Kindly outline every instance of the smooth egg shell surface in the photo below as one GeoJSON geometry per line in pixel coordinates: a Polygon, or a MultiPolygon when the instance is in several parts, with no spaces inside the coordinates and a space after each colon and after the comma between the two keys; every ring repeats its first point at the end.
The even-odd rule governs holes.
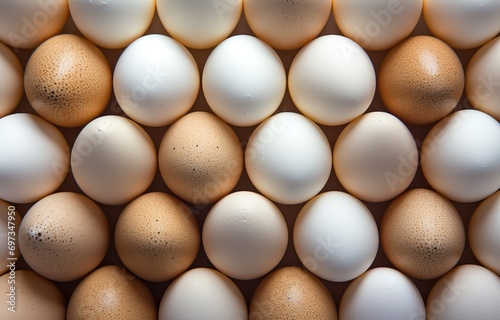
{"type": "Polygon", "coordinates": [[[9,114],[16,108],[22,97],[24,91],[23,80],[23,69],[21,64],[15,53],[8,47],[2,43],[0,43],[0,73],[2,76],[3,80],[0,84],[0,118],[9,114]]]}
{"type": "Polygon", "coordinates": [[[0,219],[1,223],[0,228],[0,242],[2,245],[0,248],[0,258],[8,262],[0,265],[0,274],[3,274],[10,270],[9,258],[20,258],[20,252],[18,242],[18,237],[15,236],[19,234],[19,227],[22,218],[18,211],[11,205],[3,200],[0,199],[0,219]],[[14,250],[10,249],[14,248],[14,250]]]}

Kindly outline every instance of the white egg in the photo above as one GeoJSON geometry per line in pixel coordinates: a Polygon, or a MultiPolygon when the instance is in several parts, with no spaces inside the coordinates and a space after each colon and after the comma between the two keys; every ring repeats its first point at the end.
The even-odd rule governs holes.
{"type": "Polygon", "coordinates": [[[339,35],[326,35],[313,40],[296,55],[290,67],[288,82],[291,98],[300,111],[315,122],[326,125],[341,125],[349,122],[366,111],[372,102],[376,88],[376,80],[375,71],[369,56],[359,45],[350,39],[339,35]]]}
{"type": "Polygon", "coordinates": [[[288,231],[286,221],[277,206],[260,194],[248,191],[240,191],[229,194],[217,202],[210,210],[204,222],[202,235],[205,252],[210,260],[218,270],[235,279],[248,280],[263,276],[272,270],[281,260],[286,250],[288,242],[288,231]]]}
{"type": "Polygon", "coordinates": [[[451,200],[462,202],[472,202],[481,200],[489,196],[500,188],[500,123],[487,114],[477,110],[465,109],[453,113],[439,122],[430,130],[423,143],[421,154],[421,162],[423,173],[428,182],[435,190],[451,200]]]}
{"type": "Polygon", "coordinates": [[[437,281],[432,288],[428,296],[426,304],[427,312],[427,320],[456,320],[460,319],[489,320],[497,319],[500,314],[500,305],[499,301],[500,293],[500,277],[491,271],[481,266],[469,264],[457,266],[437,281]]]}
{"type": "Polygon", "coordinates": [[[76,139],[71,152],[71,164],[74,178],[81,190],[91,198],[104,204],[113,205],[123,204],[130,201],[145,192],[153,180],[157,167],[157,159],[155,147],[147,132],[134,122],[124,117],[110,115],[100,117],[92,121],[83,128],[76,139]]]}
{"type": "Polygon", "coordinates": [[[181,320],[223,319],[232,320],[245,320],[248,316],[246,303],[242,294],[237,286],[227,277],[221,273],[215,270],[207,268],[194,268],[186,272],[174,280],[167,289],[161,299],[158,316],[158,320],[181,320]]]}
{"type": "Polygon", "coordinates": [[[196,99],[200,85],[200,77],[197,65],[191,53],[177,41],[165,35],[154,34],[144,36],[134,41],[124,50],[116,64],[113,77],[114,92],[118,103],[124,112],[131,118],[140,124],[157,127],[170,124],[189,111],[196,99]]]}
{"type": "Polygon", "coordinates": [[[156,0],[158,13],[160,19],[163,25],[169,34],[184,45],[191,48],[198,49],[205,49],[213,47],[229,36],[236,26],[240,18],[243,7],[243,0],[216,0],[212,1],[200,0],[156,0]]]}
{"type": "Polygon", "coordinates": [[[329,281],[343,282],[351,280],[359,276],[367,270],[375,259],[378,250],[379,236],[376,223],[370,211],[361,201],[347,193],[336,191],[330,191],[321,194],[310,200],[301,210],[295,222],[293,234],[293,238],[295,249],[303,265],[310,271],[319,277],[329,281]]]}
{"type": "MultiPolygon", "coordinates": [[[[394,269],[385,267],[378,267],[368,271],[351,283],[346,290],[340,303],[339,310],[339,320],[358,320],[362,319],[379,320],[400,320],[404,319],[419,320],[425,320],[425,305],[421,295],[418,289],[412,281],[402,273],[394,269]]],[[[464,318],[454,318],[457,319],[466,319],[464,318]]]]}
{"type": "Polygon", "coordinates": [[[448,43],[452,47],[456,49],[468,49],[480,46],[497,35],[500,31],[500,2],[490,0],[486,1],[472,0],[424,0],[423,11],[423,16],[427,25],[432,33],[437,37],[448,43]]]}
{"type": "Polygon", "coordinates": [[[97,45],[106,48],[116,49],[124,47],[145,33],[147,29],[152,22],[155,10],[155,0],[68,0],[69,8],[72,18],[79,31],[87,38],[97,45]]]}
{"type": "Polygon", "coordinates": [[[292,112],[283,112],[274,115],[263,122],[252,133],[245,150],[245,164],[250,180],[259,191],[272,200],[284,204],[297,204],[308,200],[320,192],[329,178],[332,166],[332,156],[329,141],[319,126],[307,118],[300,114],[292,112]]]}
{"type": "Polygon", "coordinates": [[[384,50],[392,47],[409,36],[417,24],[422,10],[423,0],[335,0],[333,3],[333,11],[336,23],[343,34],[355,41],[367,50],[384,50]]]}
{"type": "Polygon", "coordinates": [[[23,69],[19,60],[13,51],[7,46],[0,42],[0,73],[3,79],[0,83],[0,118],[12,112],[17,106],[22,97],[24,91],[23,76],[23,69]]]}
{"type": "Polygon", "coordinates": [[[238,35],[225,40],[214,49],[208,58],[203,71],[202,82],[205,97],[210,108],[221,118],[231,124],[238,126],[250,126],[258,124],[275,112],[284,97],[286,86],[286,78],[285,69],[278,55],[271,47],[261,40],[253,36],[245,35],[238,35]]]}
{"type": "Polygon", "coordinates": [[[53,125],[36,115],[24,113],[17,113],[0,118],[0,149],[2,153],[0,160],[0,198],[10,202],[19,203],[27,203],[34,202],[55,191],[63,182],[69,170],[69,147],[62,133],[53,125]]]}

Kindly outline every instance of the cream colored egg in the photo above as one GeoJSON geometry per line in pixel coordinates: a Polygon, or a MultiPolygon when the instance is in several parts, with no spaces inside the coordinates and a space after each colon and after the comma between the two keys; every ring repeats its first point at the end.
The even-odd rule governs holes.
{"type": "Polygon", "coordinates": [[[118,218],[115,229],[115,243],[118,254],[121,260],[130,271],[144,280],[155,282],[162,282],[170,280],[187,270],[197,256],[201,238],[199,227],[195,216],[185,204],[173,196],[162,192],[152,192],[140,196],[127,205],[118,218]]]}
{"type": "Polygon", "coordinates": [[[334,320],[338,319],[335,303],[327,288],[320,280],[310,273],[303,269],[296,267],[284,267],[275,270],[260,281],[251,298],[249,308],[249,320],[278,319],[314,319],[321,320],[325,319],[334,320]]]}
{"type": "Polygon", "coordinates": [[[19,60],[13,51],[8,47],[2,43],[0,43],[0,73],[2,76],[3,80],[0,84],[0,118],[11,113],[17,106],[22,97],[24,91],[23,82],[23,69],[19,60]]]}
{"type": "Polygon", "coordinates": [[[31,268],[42,276],[55,281],[71,281],[81,278],[96,268],[103,259],[108,249],[110,235],[108,222],[101,208],[89,198],[81,194],[70,192],[58,192],[50,195],[35,203],[24,216],[19,229],[19,247],[24,258],[31,268]]]}
{"type": "Polygon", "coordinates": [[[20,256],[19,244],[17,235],[19,234],[19,228],[22,218],[21,216],[14,206],[5,201],[0,199],[0,219],[1,223],[0,228],[0,242],[2,245],[0,248],[0,258],[7,262],[0,265],[0,274],[3,274],[14,269],[15,269],[16,261],[20,256]],[[13,260],[13,264],[9,263],[13,260]]]}
{"type": "Polygon", "coordinates": [[[401,195],[392,202],[384,213],[380,229],[382,247],[387,257],[397,269],[414,278],[423,279],[432,279],[440,277],[453,268],[457,263],[462,255],[465,244],[465,232],[462,220],[457,210],[450,201],[432,190],[424,189],[413,189],[401,195]]]}
{"type": "Polygon", "coordinates": [[[145,192],[150,185],[156,173],[157,163],[156,149],[147,132],[136,123],[125,117],[110,115],[97,118],[84,127],[76,139],[71,152],[71,165],[76,182],[83,192],[93,199],[104,204],[113,205],[123,204],[130,201],[145,192]]]}
{"type": "Polygon", "coordinates": [[[56,284],[34,272],[30,270],[16,270],[14,274],[7,273],[0,277],[0,291],[5,299],[2,308],[0,308],[0,319],[19,320],[31,319],[48,320],[64,320],[66,313],[66,302],[62,292],[56,284]]]}
{"type": "Polygon", "coordinates": [[[175,194],[186,201],[197,204],[206,204],[214,202],[226,195],[235,187],[241,175],[243,168],[243,151],[237,136],[229,125],[211,113],[199,111],[186,114],[170,126],[162,139],[159,150],[159,168],[164,181],[169,189],[175,194]]]}
{"type": "Polygon", "coordinates": [[[87,40],[77,35],[63,34],[51,38],[42,43],[31,55],[25,70],[24,83],[27,97],[34,110],[45,119],[57,125],[67,127],[75,127],[84,125],[95,118],[104,111],[110,97],[112,89],[112,76],[110,66],[104,55],[97,47],[87,40]]]}
{"type": "Polygon", "coordinates": [[[157,310],[154,298],[149,288],[142,281],[131,274],[125,268],[114,265],[107,265],[94,271],[78,283],[69,300],[67,310],[67,320],[115,320],[134,319],[153,320],[157,319],[157,310]]]}

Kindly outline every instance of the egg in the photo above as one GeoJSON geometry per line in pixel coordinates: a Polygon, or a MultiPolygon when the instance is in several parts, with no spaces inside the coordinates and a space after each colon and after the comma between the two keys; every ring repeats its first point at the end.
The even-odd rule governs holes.
{"type": "Polygon", "coordinates": [[[286,222],[280,210],[268,199],[258,193],[247,191],[238,191],[230,194],[221,199],[211,208],[204,221],[202,237],[204,250],[212,264],[220,271],[232,278],[244,280],[256,279],[270,272],[280,261],[284,255],[288,244],[288,230],[286,222]]]}
{"type": "Polygon", "coordinates": [[[243,0],[217,0],[213,1],[197,0],[156,0],[158,14],[162,24],[170,35],[184,45],[191,48],[198,49],[207,49],[216,45],[229,36],[236,27],[242,13],[243,5],[243,0]]]}
{"type": "Polygon", "coordinates": [[[450,201],[432,190],[417,188],[404,193],[390,203],[383,216],[380,228],[380,235],[382,247],[388,258],[397,269],[414,278],[423,279],[434,279],[442,276],[453,268],[457,263],[462,255],[465,244],[465,232],[462,220],[457,210],[450,201]]]}
{"type": "Polygon", "coordinates": [[[412,182],[417,170],[418,162],[418,150],[414,139],[408,128],[397,118],[389,113],[376,111],[364,114],[347,125],[340,134],[335,144],[333,154],[333,162],[336,175],[343,187],[350,193],[362,200],[373,202],[381,202],[389,200],[402,193],[412,182]]]}
{"type": "Polygon", "coordinates": [[[498,227],[500,224],[500,191],[498,191],[483,201],[481,203],[475,210],[470,220],[468,232],[468,236],[470,246],[475,256],[481,263],[483,265],[499,275],[500,275],[500,235],[498,232],[498,227]]]}
{"type": "Polygon", "coordinates": [[[0,277],[0,292],[4,293],[4,303],[2,308],[0,308],[0,318],[14,320],[36,319],[43,320],[64,320],[66,313],[66,304],[65,299],[61,291],[57,285],[49,280],[30,270],[16,270],[14,274],[7,273],[0,277]]]}
{"type": "Polygon", "coordinates": [[[212,111],[225,121],[235,126],[250,126],[258,124],[275,112],[283,99],[286,87],[286,78],[285,69],[280,58],[272,48],[260,39],[247,35],[239,35],[228,38],[221,43],[210,53],[203,70],[202,81],[204,95],[212,111]]]}
{"type": "Polygon", "coordinates": [[[14,206],[5,201],[0,198],[0,208],[1,212],[0,219],[1,223],[0,228],[0,242],[3,244],[0,248],[0,258],[7,262],[1,265],[0,266],[0,275],[9,271],[12,265],[16,265],[17,260],[20,256],[20,252],[18,242],[18,237],[17,237],[22,217],[21,216],[14,206]]]}
{"type": "Polygon", "coordinates": [[[130,44],[121,54],[114,69],[113,80],[114,93],[121,108],[130,118],[143,125],[156,127],[168,125],[187,113],[194,103],[198,94],[200,83],[200,77],[197,65],[191,53],[179,43],[168,36],[157,34],[142,36],[130,44]]]}
{"type": "Polygon", "coordinates": [[[327,191],[311,199],[300,211],[295,222],[293,232],[293,241],[296,252],[303,265],[310,271],[322,279],[339,282],[348,281],[358,277],[368,269],[377,255],[379,240],[377,225],[369,209],[358,199],[347,193],[336,191],[327,191]]]}
{"type": "Polygon", "coordinates": [[[0,101],[0,118],[10,114],[16,108],[22,97],[24,91],[23,82],[23,69],[19,60],[14,52],[8,47],[2,43],[0,43],[0,72],[4,80],[0,84],[0,97],[3,97],[0,101]]]}
{"type": "Polygon", "coordinates": [[[36,47],[45,40],[59,33],[63,28],[69,15],[68,0],[41,0],[37,1],[25,0],[5,0],[0,3],[0,41],[14,48],[28,49],[32,49],[36,47]]]}
{"type": "Polygon", "coordinates": [[[246,320],[248,316],[247,306],[243,296],[238,287],[227,277],[218,271],[208,268],[194,268],[184,273],[173,281],[164,293],[160,303],[158,315],[158,320],[174,320],[181,319],[185,320],[206,319],[231,319],[246,320]]]}
{"type": "Polygon", "coordinates": [[[432,33],[437,37],[443,40],[456,49],[470,49],[480,46],[497,35],[500,31],[500,3],[497,1],[481,1],[459,0],[454,1],[444,0],[424,0],[423,12],[423,16],[427,25],[432,33]]]}
{"type": "Polygon", "coordinates": [[[155,282],[163,282],[172,279],[188,269],[197,256],[201,238],[198,224],[194,215],[184,203],[172,195],[161,192],[150,192],[135,199],[124,208],[117,221],[115,229],[115,243],[118,255],[128,270],[145,280],[155,282]]]}
{"type": "Polygon", "coordinates": [[[497,300],[500,295],[500,277],[486,268],[477,265],[469,264],[464,264],[455,268],[437,281],[430,291],[426,303],[428,320],[443,320],[472,319],[477,320],[496,319],[500,313],[500,305],[497,300]]]}
{"type": "Polygon", "coordinates": [[[316,37],[322,30],[325,26],[331,12],[332,4],[332,0],[300,0],[290,1],[246,0],[243,3],[245,17],[252,32],[275,49],[284,50],[298,49],[316,37]]]}
{"type": "Polygon", "coordinates": [[[64,136],[55,126],[35,115],[24,113],[17,113],[0,118],[0,149],[2,153],[0,160],[0,198],[6,201],[16,203],[27,203],[34,202],[53,192],[62,184],[69,170],[69,147],[64,136]]]}
{"type": "Polygon", "coordinates": [[[145,33],[152,21],[155,11],[155,0],[100,0],[96,1],[78,0],[68,0],[69,9],[72,18],[79,31],[92,42],[101,47],[113,49],[123,48],[131,42],[145,33]]]}
{"type": "Polygon", "coordinates": [[[155,175],[157,166],[157,156],[155,146],[146,131],[133,121],[124,117],[112,115],[106,115],[93,120],[82,129],[75,140],[71,153],[71,165],[74,178],[81,190],[91,198],[104,204],[117,205],[126,203],[144,193],[151,183],[155,175]]]}
{"type": "Polygon", "coordinates": [[[500,37],[497,37],[483,46],[474,54],[467,67],[465,75],[465,92],[468,100],[473,107],[490,115],[500,122],[500,64],[497,59],[500,54],[500,37]]]}
{"type": "Polygon", "coordinates": [[[370,50],[385,50],[392,47],[409,36],[416,26],[419,20],[421,13],[423,4],[423,0],[381,0],[358,1],[346,0],[333,0],[333,11],[335,20],[342,34],[354,40],[365,49],[370,50]]]}
{"type": "Polygon", "coordinates": [[[109,243],[109,226],[106,218],[101,208],[94,202],[86,196],[72,192],[59,192],[50,195],[38,201],[28,210],[20,224],[18,237],[19,245],[23,257],[31,268],[42,276],[55,281],[71,281],[81,278],[96,268],[103,259],[107,251],[109,243]]]}
{"type": "Polygon", "coordinates": [[[184,200],[199,205],[213,203],[229,193],[236,185],[241,175],[243,168],[243,153],[241,145],[236,134],[230,126],[219,118],[210,113],[202,111],[188,113],[171,125],[164,135],[160,144],[158,157],[160,173],[167,187],[175,194],[184,200]]]}
{"type": "Polygon", "coordinates": [[[389,111],[402,120],[411,124],[421,125],[433,123],[443,118],[454,110],[461,99],[464,87],[464,72],[460,61],[453,49],[439,39],[429,36],[415,36],[404,41],[392,49],[384,58],[378,76],[379,90],[382,100],[389,111]]]}
{"type": "Polygon", "coordinates": [[[394,269],[385,267],[378,267],[369,270],[349,284],[341,300],[339,307],[339,320],[357,320],[361,319],[382,320],[417,319],[425,319],[425,305],[421,295],[414,283],[402,273],[394,269]]]}
{"type": "Polygon", "coordinates": [[[247,172],[252,183],[263,195],[276,202],[284,204],[297,204],[307,201],[320,192],[328,180],[332,166],[331,149],[327,138],[319,126],[301,114],[290,112],[280,112],[267,119],[253,131],[246,146],[245,155],[245,164],[247,172]]]}
{"type": "Polygon", "coordinates": [[[72,293],[68,303],[67,312],[67,320],[92,319],[101,320],[130,319],[137,319],[152,320],[157,319],[157,311],[155,301],[151,292],[144,282],[130,274],[127,269],[114,265],[108,265],[99,268],[80,281],[72,293]]]}
{"type": "Polygon", "coordinates": [[[370,105],[375,94],[376,84],[375,71],[370,58],[360,46],[350,39],[339,35],[325,35],[311,41],[296,55],[290,67],[288,81],[291,98],[299,110],[305,115],[319,124],[328,125],[341,125],[351,121],[365,112],[370,105]]]}
{"type": "Polygon", "coordinates": [[[423,173],[426,179],[435,190],[451,200],[461,202],[473,202],[482,200],[497,191],[500,187],[500,137],[500,124],[492,117],[480,111],[468,109],[464,109],[453,113],[433,126],[423,141],[421,156],[421,164],[423,173]]]}
{"type": "Polygon", "coordinates": [[[290,266],[277,269],[260,281],[251,298],[249,308],[249,320],[270,319],[316,319],[320,320],[324,319],[335,320],[338,318],[335,303],[327,288],[320,280],[310,273],[303,269],[290,266]]]}

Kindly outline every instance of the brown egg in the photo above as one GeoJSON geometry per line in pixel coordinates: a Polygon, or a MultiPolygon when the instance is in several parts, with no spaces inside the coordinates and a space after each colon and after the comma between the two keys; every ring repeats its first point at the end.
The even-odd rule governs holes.
{"type": "Polygon", "coordinates": [[[140,196],[125,207],[118,219],[115,231],[115,242],[118,255],[127,268],[136,275],[148,281],[157,282],[170,280],[188,269],[196,257],[200,244],[200,231],[197,221],[187,205],[172,195],[160,192],[153,192],[140,196]]]}
{"type": "Polygon", "coordinates": [[[379,91],[382,99],[388,110],[403,121],[412,124],[421,125],[436,122],[452,112],[460,100],[464,89],[464,72],[460,60],[452,48],[439,39],[429,36],[417,36],[405,40],[390,51],[383,60],[378,77],[379,91]]]}
{"type": "Polygon", "coordinates": [[[33,52],[26,66],[24,82],[27,98],[36,112],[45,119],[57,125],[65,127],[76,127],[86,124],[103,112],[111,95],[112,85],[112,74],[109,64],[104,55],[95,45],[80,36],[67,34],[60,34],[45,41],[33,52]]]}
{"type": "Polygon", "coordinates": [[[19,230],[19,247],[24,258],[31,268],[42,276],[55,281],[72,281],[82,277],[96,268],[103,259],[108,249],[109,237],[109,226],[106,218],[100,207],[88,197],[77,193],[69,192],[62,192],[52,194],[40,200],[31,207],[22,220],[19,230]]]}
{"type": "Polygon", "coordinates": [[[243,151],[237,136],[229,125],[211,113],[199,111],[190,113],[182,117],[169,127],[161,142],[159,150],[159,168],[164,181],[173,193],[186,201],[196,204],[206,204],[214,202],[226,195],[235,187],[241,175],[243,168],[243,151]]]}
{"type": "Polygon", "coordinates": [[[441,276],[453,268],[461,257],[465,244],[465,232],[462,220],[458,212],[451,202],[434,191],[420,188],[408,191],[402,194],[391,203],[384,213],[380,228],[381,245],[387,257],[397,269],[412,277],[420,279],[433,279],[441,276]]]}
{"type": "Polygon", "coordinates": [[[66,304],[62,293],[56,284],[34,272],[30,270],[16,270],[15,273],[7,273],[0,277],[0,292],[5,299],[0,310],[0,319],[21,320],[31,319],[44,320],[64,320],[66,313],[66,304]]]}
{"type": "Polygon", "coordinates": [[[96,320],[100,319],[105,320],[134,320],[139,319],[144,320],[153,319],[157,319],[157,310],[154,298],[150,290],[142,281],[131,274],[124,268],[112,265],[108,265],[100,268],[94,271],[83,279],[77,286],[70,297],[67,310],[67,320],[96,320]]]}
{"type": "Polygon", "coordinates": [[[317,278],[306,270],[296,267],[283,267],[274,271],[266,276],[259,284],[255,290],[251,299],[249,309],[249,320],[272,319],[326,319],[337,320],[337,310],[333,299],[325,285],[317,278]]]}
{"type": "Polygon", "coordinates": [[[332,0],[296,0],[292,1],[274,0],[246,0],[243,2],[245,17],[251,29],[255,35],[276,49],[285,50],[298,49],[316,37],[322,30],[326,24],[332,9],[332,0]]]}

